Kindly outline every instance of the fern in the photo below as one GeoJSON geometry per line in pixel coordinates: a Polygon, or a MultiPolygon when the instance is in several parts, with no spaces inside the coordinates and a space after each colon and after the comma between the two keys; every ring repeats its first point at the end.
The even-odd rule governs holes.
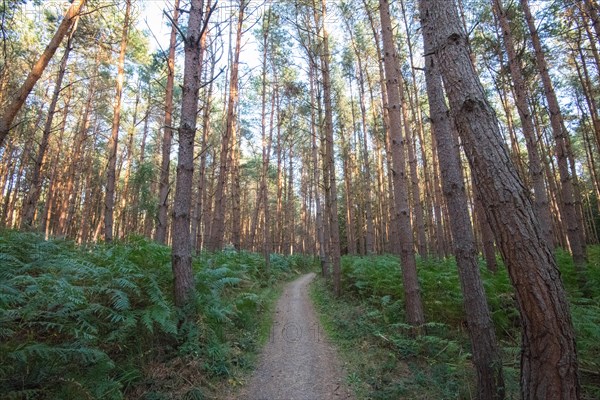
{"type": "MultiPolygon", "coordinates": [[[[279,279],[284,279],[292,268],[306,268],[311,265],[311,259],[298,256],[291,260],[281,258],[282,267],[265,270],[262,255],[245,252],[230,251],[201,255],[194,260],[198,296],[196,305],[200,320],[182,322],[181,313],[173,304],[169,248],[139,237],[132,237],[121,243],[78,246],[66,240],[46,240],[36,233],[0,232],[0,392],[3,398],[41,398],[122,399],[134,386],[148,381],[141,370],[150,363],[178,356],[198,358],[204,376],[221,379],[230,375],[236,366],[248,365],[248,361],[239,349],[255,349],[260,320],[257,316],[266,310],[262,288],[279,279]]],[[[189,390],[190,397],[199,397],[201,392],[189,390]]]]}

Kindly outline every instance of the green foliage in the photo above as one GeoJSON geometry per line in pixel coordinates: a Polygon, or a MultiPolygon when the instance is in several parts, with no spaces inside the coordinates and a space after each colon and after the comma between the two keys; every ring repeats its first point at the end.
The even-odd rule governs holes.
{"type": "Polygon", "coordinates": [[[170,280],[167,267],[168,255],[160,247],[139,241],[129,246],[99,246],[81,251],[68,241],[46,241],[34,234],[10,232],[0,237],[0,257],[3,261],[0,271],[0,314],[2,342],[0,346],[0,389],[7,394],[35,389],[40,390],[44,398],[72,398],[121,398],[121,384],[118,376],[114,374],[115,364],[124,355],[149,346],[156,341],[155,330],[165,338],[172,337],[177,333],[177,321],[171,301],[163,292],[163,288],[170,280]],[[150,261],[143,262],[145,256],[150,261]]]}
{"type": "Polygon", "coordinates": [[[198,294],[197,305],[199,320],[186,322],[173,304],[170,248],[133,236],[123,243],[82,247],[65,240],[45,240],[37,234],[14,232],[0,232],[0,398],[60,398],[119,399],[147,392],[158,398],[205,399],[205,390],[198,386],[206,380],[232,377],[236,369],[249,367],[258,346],[263,314],[275,297],[269,284],[286,278],[289,271],[311,263],[298,257],[280,262],[287,267],[275,267],[266,272],[260,255],[233,251],[201,255],[193,261],[198,294]],[[181,369],[182,359],[196,366],[185,370],[192,374],[183,378],[168,371],[181,369]],[[155,376],[156,371],[167,371],[161,376],[155,376]]]}
{"type": "Polygon", "coordinates": [[[392,255],[364,257],[343,257],[342,264],[344,295],[336,300],[321,284],[312,291],[317,307],[324,316],[325,329],[329,331],[340,345],[351,366],[349,384],[354,387],[359,398],[385,399],[392,398],[438,398],[443,399],[466,398],[473,382],[473,372],[470,368],[470,352],[465,337],[451,328],[451,323],[460,325],[463,318],[458,278],[452,260],[439,263],[419,260],[419,271],[426,312],[429,322],[426,327],[427,334],[416,337],[411,336],[411,327],[404,323],[405,318],[401,272],[398,258],[392,255]]]}
{"type": "MultiPolygon", "coordinates": [[[[458,274],[454,259],[434,260],[418,260],[418,272],[427,323],[426,334],[416,337],[412,336],[410,327],[406,325],[400,264],[397,257],[387,255],[367,257],[343,257],[342,265],[343,296],[337,299],[320,283],[313,289],[313,295],[327,330],[342,349],[350,365],[349,384],[354,387],[360,398],[384,399],[391,398],[435,398],[444,399],[473,398],[475,383],[458,274]]],[[[578,277],[569,254],[561,250],[557,250],[557,258],[571,303],[571,310],[576,333],[582,380],[586,398],[598,398],[600,391],[597,381],[598,361],[600,355],[600,246],[589,247],[589,264],[586,272],[587,284],[585,298],[578,286],[578,277]]],[[[520,322],[514,294],[506,269],[501,264],[497,273],[486,270],[481,262],[481,272],[492,316],[503,351],[505,379],[508,397],[518,397],[520,345],[520,322]]]]}

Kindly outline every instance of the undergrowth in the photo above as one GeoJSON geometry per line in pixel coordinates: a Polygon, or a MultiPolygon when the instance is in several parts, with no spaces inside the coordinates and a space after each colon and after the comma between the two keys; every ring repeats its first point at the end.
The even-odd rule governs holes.
{"type": "Polygon", "coordinates": [[[179,326],[180,316],[173,304],[170,249],[139,237],[133,237],[121,243],[80,247],[69,241],[55,239],[47,241],[37,234],[10,231],[0,233],[0,397],[4,399],[198,399],[211,398],[226,382],[235,384],[238,375],[249,369],[268,323],[268,312],[277,294],[277,283],[302,270],[312,268],[312,260],[301,256],[287,257],[274,256],[268,272],[260,255],[245,252],[227,251],[195,257],[193,263],[197,288],[198,321],[179,326]]]}
{"type": "MultiPolygon", "coordinates": [[[[475,397],[475,378],[456,265],[454,259],[436,260],[418,260],[418,271],[427,323],[425,336],[411,337],[410,327],[406,326],[401,275],[398,257],[385,255],[367,257],[345,256],[342,260],[342,297],[335,298],[326,284],[320,281],[313,285],[312,295],[326,330],[341,349],[348,366],[348,382],[355,390],[358,398],[371,399],[409,398],[414,399],[470,399],[475,397]]],[[[571,304],[572,317],[576,332],[584,399],[600,398],[600,327],[600,246],[589,248],[589,263],[587,271],[587,288],[592,295],[585,298],[577,286],[577,277],[569,253],[558,250],[557,257],[571,304]]],[[[512,287],[506,269],[500,264],[498,273],[494,274],[485,269],[482,262],[481,271],[490,308],[502,350],[507,398],[519,398],[520,332],[519,316],[512,287]]]]}

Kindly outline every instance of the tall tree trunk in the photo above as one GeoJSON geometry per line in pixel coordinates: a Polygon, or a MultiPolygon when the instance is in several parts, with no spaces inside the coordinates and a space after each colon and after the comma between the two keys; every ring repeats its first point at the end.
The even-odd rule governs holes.
{"type": "Polygon", "coordinates": [[[25,81],[16,94],[7,105],[0,113],[0,147],[2,147],[7,136],[12,126],[14,119],[26,100],[29,94],[37,82],[41,77],[45,69],[65,36],[69,31],[78,18],[86,0],[74,0],[67,11],[56,32],[40,57],[33,66],[25,81]]]}
{"type": "Polygon", "coordinates": [[[420,0],[420,11],[424,40],[432,45],[439,64],[455,123],[470,164],[477,191],[481,198],[514,287],[522,321],[521,395],[523,399],[577,399],[580,395],[576,349],[569,307],[556,262],[540,232],[538,221],[526,190],[517,174],[499,130],[498,121],[493,110],[485,98],[485,93],[470,59],[466,33],[461,25],[455,4],[433,0],[420,0]]]}
{"type": "Polygon", "coordinates": [[[446,238],[444,234],[444,226],[442,204],[443,204],[440,183],[439,162],[436,149],[435,136],[432,136],[431,140],[432,154],[433,180],[433,195],[434,199],[433,204],[433,210],[435,221],[435,226],[434,226],[436,242],[436,249],[438,258],[442,258],[446,256],[446,238]]]}
{"type": "Polygon", "coordinates": [[[326,21],[326,0],[321,0],[321,13],[320,24],[317,25],[321,32],[320,54],[321,72],[323,83],[324,123],[323,131],[325,142],[324,162],[326,166],[326,170],[328,177],[326,180],[325,191],[327,208],[329,223],[329,250],[332,267],[333,288],[336,296],[341,295],[341,256],[339,230],[338,210],[337,199],[337,185],[334,156],[333,117],[331,86],[329,42],[328,33],[325,25],[326,21]]]}
{"type": "MultiPolygon", "coordinates": [[[[311,144],[312,146],[311,159],[313,171],[313,183],[315,190],[316,224],[317,234],[317,240],[322,272],[323,277],[328,277],[330,273],[329,238],[326,234],[327,226],[323,212],[323,205],[321,199],[321,181],[320,170],[318,166],[319,162],[319,149],[317,139],[318,132],[317,129],[317,121],[313,112],[311,115],[311,144]]],[[[318,121],[320,124],[321,103],[315,94],[316,89],[315,84],[316,78],[315,74],[316,66],[314,60],[310,63],[309,70],[310,91],[311,99],[311,104],[316,104],[319,110],[319,117],[318,121]]]]}
{"type": "MultiPolygon", "coordinates": [[[[367,114],[365,100],[366,95],[365,86],[365,74],[368,74],[364,67],[361,52],[352,34],[350,37],[353,50],[358,64],[356,70],[359,90],[358,99],[361,115],[361,137],[357,141],[360,147],[358,151],[362,153],[364,172],[364,178],[360,180],[357,173],[358,184],[361,188],[364,196],[365,228],[364,236],[365,252],[369,254],[375,253],[375,239],[373,217],[373,211],[371,189],[371,166],[368,149],[367,120],[367,114]]],[[[344,158],[344,164],[348,159],[348,165],[344,167],[346,186],[346,197],[348,221],[346,229],[348,238],[348,251],[351,255],[356,253],[356,245],[353,233],[354,229],[353,202],[350,196],[351,184],[351,172],[353,169],[349,146],[345,146],[344,150],[347,154],[344,158]]],[[[355,121],[354,102],[352,92],[352,77],[349,77],[350,90],[351,96],[352,126],[355,127],[355,121]]],[[[345,18],[346,29],[350,32],[354,28],[350,23],[349,18],[345,18]]],[[[361,242],[363,237],[362,232],[359,232],[361,242]]],[[[362,245],[359,252],[362,254],[362,245]]]]}
{"type": "Polygon", "coordinates": [[[138,86],[136,92],[131,126],[128,130],[127,141],[125,151],[126,155],[125,160],[126,167],[123,179],[123,187],[120,198],[118,225],[117,231],[120,237],[122,237],[128,233],[129,228],[128,223],[130,211],[128,211],[128,207],[132,207],[133,203],[131,197],[131,187],[130,182],[134,159],[133,155],[135,132],[137,124],[139,105],[141,93],[141,79],[138,79],[138,86]]]}
{"type": "MultiPolygon", "coordinates": [[[[425,209],[429,215],[429,219],[428,223],[431,237],[434,224],[433,219],[432,205],[433,191],[431,182],[428,157],[425,150],[424,131],[422,114],[419,102],[419,92],[417,84],[416,74],[414,70],[415,60],[414,62],[413,44],[409,30],[408,16],[405,7],[404,0],[400,0],[400,4],[405,28],[406,28],[406,41],[408,50],[409,60],[411,68],[411,87],[408,91],[409,100],[412,110],[413,119],[416,115],[415,121],[418,137],[420,144],[422,169],[423,173],[425,201],[424,200],[425,209]],[[412,88],[412,97],[411,91],[412,88]]],[[[413,140],[416,147],[417,140],[416,136],[413,140]]],[[[427,226],[425,226],[425,231],[427,231],[427,226]]]]}
{"type": "MultiPolygon", "coordinates": [[[[584,94],[585,100],[589,110],[592,127],[596,141],[596,145],[600,148],[600,117],[599,108],[594,95],[594,86],[589,72],[585,55],[582,47],[583,45],[580,31],[576,49],[573,49],[573,59],[584,94]],[[579,55],[579,60],[576,61],[575,53],[579,55]]],[[[600,72],[600,63],[599,61],[598,71],[600,72]]]]}
{"type": "Polygon", "coordinates": [[[562,198],[562,207],[563,221],[566,225],[568,241],[575,265],[579,275],[580,285],[585,285],[585,280],[582,274],[586,267],[587,262],[585,241],[583,230],[578,221],[576,206],[578,200],[575,196],[573,177],[569,172],[568,159],[568,150],[569,142],[568,133],[565,128],[563,118],[550,76],[535,22],[531,13],[528,0],[519,0],[530,32],[535,54],[537,67],[539,71],[544,89],[544,93],[548,103],[551,126],[555,141],[555,150],[561,183],[560,187],[562,198]]]}
{"type": "Polygon", "coordinates": [[[366,254],[371,254],[375,252],[374,231],[371,188],[372,182],[371,166],[367,142],[368,140],[366,119],[367,120],[365,100],[364,77],[362,63],[357,52],[357,57],[359,60],[359,102],[361,111],[362,133],[362,148],[361,146],[364,166],[364,179],[365,213],[366,230],[365,235],[366,254]]]}
{"type": "Polygon", "coordinates": [[[400,244],[403,282],[405,297],[405,305],[408,323],[416,327],[423,325],[425,320],[418,279],[414,249],[413,233],[411,225],[410,214],[407,191],[407,182],[404,151],[403,146],[404,141],[402,133],[402,110],[400,90],[400,67],[398,55],[393,35],[390,13],[389,0],[380,0],[379,4],[382,32],[387,95],[388,95],[388,111],[390,123],[390,129],[389,133],[392,143],[394,194],[396,219],[399,225],[400,244]]]}
{"type": "Polygon", "coordinates": [[[261,249],[263,254],[266,268],[268,269],[270,265],[270,257],[271,249],[267,239],[270,239],[268,216],[269,212],[268,208],[268,173],[272,136],[273,122],[275,110],[275,95],[274,90],[271,96],[271,108],[269,128],[269,133],[267,136],[267,79],[269,44],[272,12],[269,8],[263,18],[262,25],[262,47],[261,96],[261,131],[262,153],[262,165],[260,179],[260,183],[257,194],[256,207],[250,231],[249,247],[254,251],[255,247],[255,239],[259,224],[260,215],[262,209],[264,214],[263,232],[265,232],[261,249]]]}
{"type": "MultiPolygon", "coordinates": [[[[398,225],[395,200],[394,195],[392,157],[390,126],[389,107],[388,93],[386,87],[386,79],[384,71],[383,60],[379,31],[367,0],[363,0],[363,5],[368,18],[376,46],[377,59],[381,61],[378,63],[379,75],[381,90],[384,132],[384,142],[385,146],[387,170],[388,170],[387,179],[387,184],[389,195],[388,210],[389,218],[388,232],[391,244],[389,251],[395,254],[401,254],[400,236],[398,230],[398,225]]],[[[373,108],[374,120],[377,121],[375,113],[375,108],[373,108]]]]}
{"type": "Polygon", "coordinates": [[[492,230],[486,216],[485,211],[480,198],[474,193],[474,212],[481,236],[481,242],[483,250],[483,255],[486,262],[486,266],[490,271],[495,272],[497,271],[496,253],[494,239],[492,230]]]}
{"type": "Polygon", "coordinates": [[[500,0],[493,0],[493,9],[499,21],[502,32],[504,44],[508,57],[511,77],[512,77],[515,100],[527,146],[529,162],[529,173],[532,180],[535,197],[534,203],[538,215],[543,236],[548,244],[551,251],[554,249],[553,240],[552,223],[547,193],[545,186],[544,179],[543,168],[538,150],[537,139],[530,110],[528,103],[528,96],[526,84],[516,51],[508,18],[500,0]]]}
{"type": "MultiPolygon", "coordinates": [[[[353,187],[353,181],[354,161],[350,150],[352,137],[349,138],[350,144],[346,136],[346,132],[345,121],[340,121],[339,135],[342,154],[344,177],[344,190],[345,194],[344,198],[346,211],[345,215],[346,223],[346,230],[347,253],[353,255],[357,254],[357,244],[356,235],[363,236],[359,229],[357,230],[355,224],[357,220],[355,212],[356,193],[352,193],[353,187]]],[[[354,114],[354,102],[352,89],[352,78],[349,76],[349,84],[351,100],[352,120],[352,127],[355,127],[354,114]]],[[[362,245],[359,252],[362,254],[362,245]]]]}
{"type": "Polygon", "coordinates": [[[175,56],[177,40],[177,27],[179,16],[179,0],[174,0],[174,9],[172,18],[172,24],[170,36],[169,53],[167,61],[167,79],[165,93],[165,111],[162,144],[162,154],[158,198],[159,202],[158,207],[157,224],[155,234],[155,240],[163,245],[166,241],[168,221],[168,200],[170,189],[170,158],[173,134],[174,130],[172,126],[174,75],[175,77],[175,56]]]}
{"type": "MultiPolygon", "coordinates": [[[[266,269],[270,269],[270,255],[272,251],[272,244],[270,212],[269,202],[268,183],[269,164],[271,149],[273,129],[273,125],[275,116],[275,93],[273,93],[268,136],[266,134],[264,125],[266,100],[264,97],[266,93],[266,75],[263,73],[263,85],[262,89],[263,105],[262,149],[262,157],[261,186],[260,191],[261,197],[260,202],[264,208],[263,237],[263,243],[262,250],[266,269]]],[[[266,74],[266,51],[265,49],[264,68],[266,74]]],[[[266,44],[266,34],[264,43],[266,44]]]]}
{"type": "Polygon", "coordinates": [[[437,151],[441,170],[443,190],[449,212],[454,248],[464,300],[464,306],[473,352],[473,358],[477,373],[478,383],[477,398],[482,400],[503,399],[505,392],[502,371],[502,362],[499,351],[482,281],[480,276],[475,243],[469,212],[460,159],[459,143],[455,140],[452,130],[453,129],[446,103],[436,59],[433,55],[433,47],[431,42],[425,41],[424,46],[426,69],[426,82],[433,133],[436,137],[437,151]]]}
{"type": "Polygon", "coordinates": [[[23,206],[23,217],[21,223],[21,229],[32,229],[36,209],[41,191],[42,168],[44,161],[53,125],[56,108],[62,88],[62,84],[67,67],[68,60],[72,47],[72,37],[77,25],[75,21],[71,27],[68,39],[62,59],[59,68],[51,101],[49,105],[47,117],[43,131],[42,137],[36,158],[31,180],[31,188],[23,206]]]}
{"type": "MultiPolygon", "coordinates": [[[[192,268],[192,251],[190,234],[191,204],[194,164],[194,145],[198,108],[202,51],[202,34],[206,31],[210,12],[203,17],[203,0],[192,0],[191,5],[186,36],[184,42],[184,69],[181,112],[181,122],[178,132],[179,141],[177,170],[173,212],[172,241],[172,268],[174,276],[174,284],[175,304],[180,308],[193,306],[195,291],[194,280],[192,268]]],[[[194,313],[190,308],[189,312],[194,313]]]]}
{"type": "MultiPolygon", "coordinates": [[[[221,147],[219,173],[215,195],[215,207],[213,215],[211,238],[209,245],[209,250],[216,251],[222,249],[225,229],[225,188],[230,167],[235,167],[227,164],[236,157],[230,157],[230,145],[236,145],[235,135],[236,113],[235,113],[238,100],[239,60],[241,48],[241,41],[243,30],[242,26],[244,18],[244,12],[247,5],[247,0],[240,0],[236,34],[235,49],[231,63],[230,69],[229,90],[229,96],[227,108],[226,129],[222,139],[221,147]]],[[[233,230],[239,235],[239,215],[236,213],[233,230]]],[[[238,203],[233,207],[239,211],[239,192],[231,194],[237,197],[237,201],[234,197],[233,201],[238,203]]],[[[232,188],[237,189],[239,182],[234,182],[237,178],[232,175],[232,188]]],[[[232,147],[232,155],[237,151],[232,147]]]]}
{"type": "Polygon", "coordinates": [[[104,225],[104,238],[107,243],[113,241],[113,228],[116,178],[116,161],[118,146],[118,142],[122,96],[123,88],[125,55],[128,41],[129,24],[131,8],[131,0],[126,0],[125,18],[123,24],[122,34],[119,54],[117,66],[116,92],[113,107],[113,117],[111,133],[108,145],[108,155],[107,178],[105,200],[104,225]]]}
{"type": "Polygon", "coordinates": [[[427,255],[427,248],[423,209],[421,199],[415,151],[415,136],[410,127],[410,120],[408,110],[408,103],[405,97],[405,88],[404,79],[399,72],[398,79],[400,98],[400,104],[402,112],[403,124],[405,135],[404,140],[404,144],[407,149],[410,179],[412,203],[412,209],[414,216],[414,225],[416,225],[417,248],[420,256],[426,259],[427,255]]]}
{"type": "Polygon", "coordinates": [[[207,90],[205,96],[203,115],[203,123],[200,156],[200,161],[198,179],[198,190],[195,208],[195,229],[192,229],[192,235],[196,235],[193,241],[195,250],[199,251],[204,248],[205,240],[203,225],[208,218],[203,212],[204,208],[204,200],[206,196],[207,187],[206,170],[207,155],[208,149],[208,140],[211,130],[210,121],[212,105],[213,83],[215,68],[215,63],[211,62],[210,73],[208,79],[210,82],[207,90]]]}

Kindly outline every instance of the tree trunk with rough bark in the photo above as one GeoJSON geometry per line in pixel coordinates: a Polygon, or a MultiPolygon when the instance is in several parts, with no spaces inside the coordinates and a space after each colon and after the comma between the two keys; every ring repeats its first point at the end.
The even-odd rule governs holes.
{"type": "Polygon", "coordinates": [[[491,226],[514,287],[522,324],[521,393],[523,399],[577,399],[580,395],[577,360],[573,327],[568,302],[555,259],[542,235],[534,209],[526,189],[517,174],[499,130],[497,117],[485,97],[485,93],[470,59],[466,33],[462,27],[455,4],[433,0],[420,0],[420,11],[424,40],[431,44],[434,55],[438,58],[445,89],[450,102],[452,114],[470,164],[475,187],[482,201],[491,226]]]}
{"type": "MultiPolygon", "coordinates": [[[[190,226],[194,162],[194,143],[195,139],[199,97],[202,46],[201,37],[206,27],[210,13],[203,17],[203,0],[192,0],[191,5],[186,36],[184,42],[184,55],[185,53],[180,126],[178,132],[179,142],[176,184],[173,208],[172,247],[172,268],[174,276],[174,285],[175,303],[179,308],[190,307],[194,303],[195,287],[192,266],[192,252],[190,226]]],[[[194,313],[191,309],[187,312],[194,313]]]]}
{"type": "Polygon", "coordinates": [[[404,151],[403,147],[404,139],[402,133],[402,108],[399,88],[400,80],[400,67],[398,55],[394,40],[391,21],[389,0],[379,0],[379,8],[382,32],[386,86],[388,98],[388,111],[390,126],[389,134],[392,144],[394,194],[396,219],[399,225],[401,267],[405,297],[405,305],[408,323],[418,328],[425,323],[425,319],[418,280],[414,247],[413,233],[411,225],[404,151]]]}
{"type": "Polygon", "coordinates": [[[469,212],[460,158],[459,144],[454,138],[452,123],[446,103],[436,58],[433,55],[432,43],[425,41],[424,45],[426,73],[426,82],[433,133],[436,138],[437,150],[440,166],[444,195],[449,212],[455,254],[464,301],[464,306],[473,353],[473,359],[477,374],[477,398],[481,400],[503,399],[505,392],[502,370],[502,362],[486,297],[478,266],[477,254],[469,212]]]}
{"type": "Polygon", "coordinates": [[[502,32],[504,44],[508,57],[510,72],[513,82],[513,86],[515,101],[521,122],[524,136],[525,136],[529,162],[529,173],[531,177],[535,196],[534,202],[539,219],[541,228],[543,235],[551,250],[554,248],[551,216],[549,206],[547,193],[544,181],[543,168],[540,157],[537,143],[538,141],[536,136],[530,109],[528,103],[528,97],[527,88],[515,47],[509,22],[506,12],[503,7],[501,0],[493,0],[493,9],[499,22],[502,32]]]}

